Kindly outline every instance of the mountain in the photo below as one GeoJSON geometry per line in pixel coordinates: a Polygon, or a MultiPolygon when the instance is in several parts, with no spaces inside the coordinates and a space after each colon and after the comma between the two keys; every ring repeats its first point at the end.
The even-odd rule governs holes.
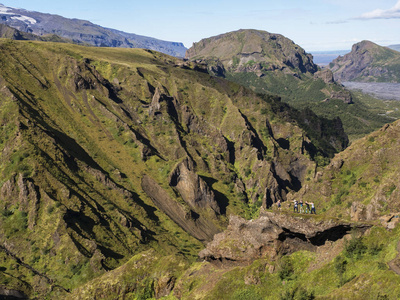
{"type": "Polygon", "coordinates": [[[210,73],[218,76],[222,76],[251,88],[260,93],[272,93],[281,96],[284,100],[298,106],[305,102],[325,100],[331,98],[340,99],[347,103],[353,103],[349,92],[334,83],[333,78],[329,70],[321,71],[313,61],[312,56],[304,51],[301,47],[282,35],[269,33],[265,31],[249,30],[236,31],[205,39],[193,45],[186,53],[186,58],[198,62],[207,64],[210,73]]]}
{"type": "Polygon", "coordinates": [[[278,200],[284,201],[288,192],[300,190],[309,171],[329,161],[328,157],[347,146],[348,140],[338,119],[332,120],[320,119],[310,112],[300,112],[279,101],[276,97],[257,94],[237,84],[208,75],[201,66],[150,50],[88,47],[64,43],[2,39],[0,43],[0,121],[1,127],[0,154],[0,295],[17,295],[35,298],[71,297],[70,292],[77,292],[92,280],[106,282],[120,275],[128,281],[123,288],[118,284],[110,287],[109,293],[127,292],[137,295],[170,293],[178,277],[197,259],[197,255],[214,236],[226,228],[229,215],[234,214],[249,218],[256,215],[260,206],[268,207],[278,200]],[[143,276],[148,272],[157,272],[157,278],[143,276]]]}
{"type": "Polygon", "coordinates": [[[262,72],[268,71],[279,70],[291,74],[295,71],[305,73],[315,73],[318,69],[316,65],[312,62],[312,57],[297,45],[290,40],[279,34],[272,34],[264,31],[254,30],[240,30],[201,40],[200,42],[196,43],[187,51],[186,58],[194,60],[199,59],[210,59],[215,58],[220,61],[228,72],[256,72],[259,76],[266,75],[262,72]]]}
{"type": "Polygon", "coordinates": [[[102,27],[85,20],[73,19],[65,18],[61,16],[7,7],[0,4],[0,22],[24,32],[32,33],[40,36],[52,34],[74,41],[76,43],[82,43],[96,46],[105,47],[141,48],[154,50],[174,56],[184,57],[186,49],[182,43],[164,41],[149,37],[142,36],[102,27]]]}
{"type": "Polygon", "coordinates": [[[351,52],[341,57],[339,57],[329,64],[329,67],[334,74],[335,80],[346,81],[373,82],[400,82],[400,73],[399,69],[400,65],[400,52],[384,47],[378,45],[369,41],[363,41],[354,45],[353,46],[351,52]]]}
{"type": "Polygon", "coordinates": [[[399,122],[391,124],[346,148],[348,141],[339,119],[329,120],[320,118],[308,110],[297,111],[274,96],[257,94],[233,82],[208,74],[204,65],[181,60],[152,50],[87,47],[66,43],[1,39],[0,48],[0,298],[57,299],[139,299],[160,298],[183,299],[309,299],[315,298],[366,299],[396,299],[400,294],[400,255],[397,249],[399,237],[397,161],[399,122]],[[316,202],[317,215],[297,214],[289,204],[294,199],[316,202]],[[282,204],[281,210],[275,209],[278,199],[282,204]],[[328,157],[339,151],[330,164],[328,157]]]}

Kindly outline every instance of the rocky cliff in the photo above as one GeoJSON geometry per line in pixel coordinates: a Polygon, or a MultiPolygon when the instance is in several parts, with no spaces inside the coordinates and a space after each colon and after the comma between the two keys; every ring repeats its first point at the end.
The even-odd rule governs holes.
{"type": "Polygon", "coordinates": [[[335,80],[346,81],[375,82],[400,82],[400,75],[399,71],[400,61],[400,53],[394,50],[384,47],[378,45],[369,41],[363,41],[354,45],[353,46],[351,52],[343,56],[340,56],[331,63],[330,63],[329,68],[333,71],[335,80]]]}

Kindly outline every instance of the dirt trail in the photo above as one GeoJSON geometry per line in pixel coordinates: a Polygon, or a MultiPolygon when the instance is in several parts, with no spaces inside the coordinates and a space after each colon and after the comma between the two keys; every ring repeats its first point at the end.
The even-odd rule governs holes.
{"type": "Polygon", "coordinates": [[[400,242],[399,240],[397,247],[397,251],[399,252],[396,257],[396,258],[389,262],[388,264],[390,269],[396,273],[396,274],[400,275],[400,242]]]}

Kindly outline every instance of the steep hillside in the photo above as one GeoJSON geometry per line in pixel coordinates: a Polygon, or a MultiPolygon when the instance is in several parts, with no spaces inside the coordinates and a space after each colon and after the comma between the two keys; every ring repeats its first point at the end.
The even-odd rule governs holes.
{"type": "Polygon", "coordinates": [[[400,203],[399,198],[400,188],[398,179],[399,175],[399,158],[397,154],[400,149],[400,120],[387,125],[379,130],[355,142],[344,151],[336,155],[332,161],[323,171],[309,174],[307,179],[308,183],[293,197],[307,201],[311,199],[316,202],[320,212],[325,210],[328,215],[333,217],[337,216],[350,220],[375,220],[385,214],[400,212],[400,203]]]}
{"type": "Polygon", "coordinates": [[[265,208],[278,200],[285,201],[287,193],[300,189],[308,171],[325,162],[329,155],[346,147],[348,141],[339,120],[320,120],[312,114],[300,113],[271,96],[260,96],[234,83],[210,76],[195,64],[147,50],[85,47],[68,44],[2,40],[0,44],[1,94],[0,120],[1,124],[0,189],[0,279],[2,290],[18,292],[31,297],[57,296],[67,293],[91,279],[120,266],[137,254],[151,250],[155,257],[175,256],[181,266],[190,264],[206,242],[226,227],[229,213],[251,218],[262,204],[265,208]]]}
{"type": "Polygon", "coordinates": [[[333,71],[335,80],[346,81],[375,82],[400,82],[400,52],[384,47],[378,45],[369,41],[363,41],[354,45],[353,46],[351,52],[334,60],[328,67],[333,71]]]}
{"type": "Polygon", "coordinates": [[[358,141],[336,156],[330,165],[314,174],[309,170],[307,184],[297,193],[291,193],[287,198],[315,202],[317,215],[293,212],[293,207],[284,202],[281,209],[267,211],[261,208],[259,217],[251,220],[232,215],[226,230],[215,235],[212,241],[199,253],[200,261],[187,265],[179,257],[171,256],[167,259],[149,251],[135,256],[125,265],[89,282],[85,285],[73,291],[72,296],[78,299],[89,299],[106,295],[112,298],[122,294],[127,297],[134,297],[139,290],[144,298],[167,296],[172,299],[371,299],[398,299],[400,295],[400,229],[398,159],[395,153],[399,151],[400,120],[358,141]],[[140,282],[141,275],[147,279],[146,283],[140,282]],[[165,272],[160,271],[160,265],[165,265],[165,272]]]}
{"type": "Polygon", "coordinates": [[[182,43],[164,41],[149,37],[142,36],[102,27],[85,20],[73,19],[65,18],[61,16],[7,7],[0,4],[0,22],[24,32],[31,33],[41,36],[44,35],[56,35],[73,41],[77,43],[87,44],[96,46],[107,47],[141,48],[154,50],[174,56],[184,57],[186,49],[182,43]]]}

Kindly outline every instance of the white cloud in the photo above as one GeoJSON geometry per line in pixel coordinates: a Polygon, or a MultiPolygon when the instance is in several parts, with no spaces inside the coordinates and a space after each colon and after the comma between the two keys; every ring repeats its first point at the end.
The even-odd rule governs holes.
{"type": "Polygon", "coordinates": [[[398,0],[394,7],[391,8],[386,10],[380,9],[379,9],[374,10],[363,14],[359,17],[355,19],[361,19],[365,20],[372,19],[395,19],[400,18],[400,0],[398,0]]]}

